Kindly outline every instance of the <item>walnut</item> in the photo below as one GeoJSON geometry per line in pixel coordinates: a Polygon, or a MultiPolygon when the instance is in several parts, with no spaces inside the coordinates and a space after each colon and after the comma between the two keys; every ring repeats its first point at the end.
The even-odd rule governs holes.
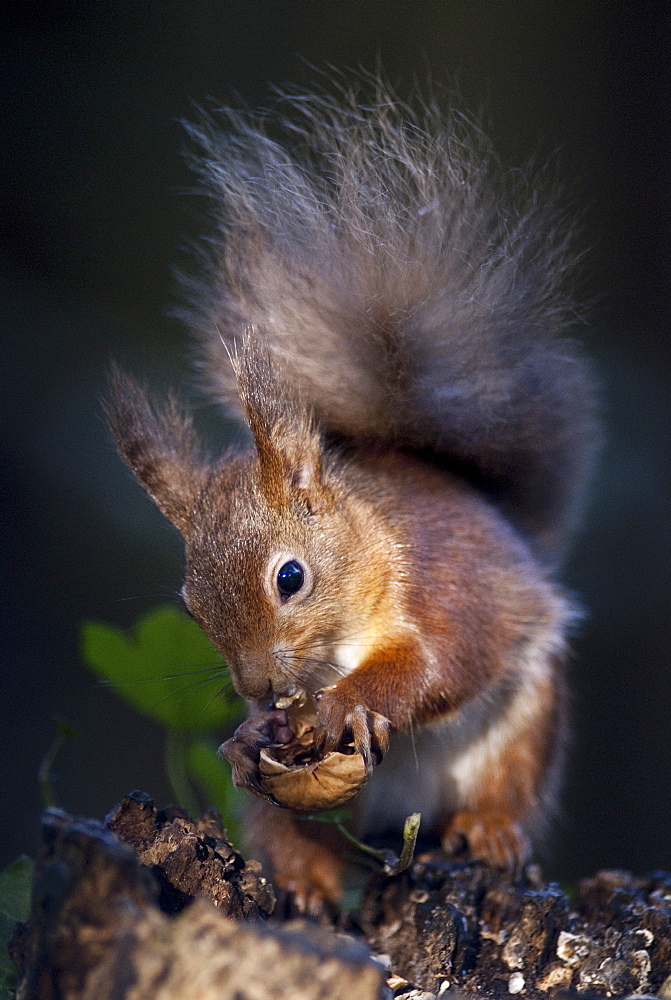
{"type": "Polygon", "coordinates": [[[312,813],[338,808],[346,804],[364,785],[369,775],[363,756],[358,753],[330,752],[320,759],[304,762],[298,762],[288,765],[277,759],[278,750],[262,750],[260,755],[258,783],[261,789],[269,794],[279,805],[297,812],[312,813]]]}
{"type": "Polygon", "coordinates": [[[287,710],[290,725],[293,735],[290,741],[282,746],[261,750],[258,771],[258,786],[279,805],[297,812],[310,813],[339,808],[355,796],[370,776],[371,772],[362,755],[354,750],[353,745],[320,756],[314,745],[314,708],[304,693],[300,692],[293,700],[287,700],[278,706],[287,710]]]}

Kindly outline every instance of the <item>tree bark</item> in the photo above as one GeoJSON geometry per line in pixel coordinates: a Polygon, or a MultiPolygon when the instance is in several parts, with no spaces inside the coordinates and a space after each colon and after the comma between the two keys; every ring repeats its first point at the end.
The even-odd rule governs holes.
{"type": "Polygon", "coordinates": [[[533,865],[517,884],[480,864],[462,864],[437,851],[422,854],[403,875],[373,877],[366,890],[358,920],[340,921],[349,931],[278,918],[273,890],[255,861],[246,862],[227,840],[216,812],[192,822],[179,808],[157,812],[148,796],[135,792],[110,812],[106,826],[51,810],[45,814],[31,918],[15,937],[12,951],[22,971],[17,1000],[291,1000],[378,1000],[467,996],[492,997],[624,996],[647,991],[671,1000],[671,875],[661,873],[642,880],[622,872],[603,872],[583,882],[571,901],[557,885],[545,885],[533,865]]]}

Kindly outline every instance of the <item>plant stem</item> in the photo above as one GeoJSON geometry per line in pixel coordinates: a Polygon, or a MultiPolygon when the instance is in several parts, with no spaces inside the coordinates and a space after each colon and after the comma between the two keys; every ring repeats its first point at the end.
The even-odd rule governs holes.
{"type": "Polygon", "coordinates": [[[403,845],[400,857],[396,863],[389,868],[385,864],[385,873],[390,876],[398,874],[407,869],[412,862],[414,855],[421,819],[421,813],[414,813],[405,818],[403,833],[403,845]]]}
{"type": "Polygon", "coordinates": [[[52,769],[55,761],[64,743],[72,736],[76,735],[76,730],[63,720],[56,718],[57,733],[40,763],[38,774],[38,780],[44,808],[53,808],[56,803],[52,788],[52,769]]]}
{"type": "Polygon", "coordinates": [[[405,819],[403,834],[403,845],[399,858],[391,851],[387,849],[376,849],[355,837],[342,823],[336,823],[337,827],[343,836],[352,843],[361,851],[373,857],[382,864],[384,873],[389,876],[400,874],[409,867],[413,859],[421,818],[421,813],[413,813],[405,819]]]}
{"type": "Polygon", "coordinates": [[[169,728],[166,732],[164,755],[166,771],[177,804],[181,806],[189,815],[193,819],[197,819],[201,811],[189,778],[187,758],[191,738],[189,734],[169,728]]]}

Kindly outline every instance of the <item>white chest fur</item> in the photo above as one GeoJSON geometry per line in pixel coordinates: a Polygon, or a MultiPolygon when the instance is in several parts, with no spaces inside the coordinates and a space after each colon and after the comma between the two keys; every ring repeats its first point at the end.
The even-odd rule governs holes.
{"type": "Polygon", "coordinates": [[[554,683],[552,657],[563,645],[562,637],[553,629],[539,629],[539,633],[519,646],[510,669],[495,688],[417,732],[394,734],[388,754],[356,801],[354,825],[359,835],[401,827],[406,816],[413,812],[421,812],[423,829],[441,829],[455,811],[475,808],[478,791],[490,775],[500,772],[506,751],[530,726],[539,725],[552,694],[549,690],[554,683]]]}

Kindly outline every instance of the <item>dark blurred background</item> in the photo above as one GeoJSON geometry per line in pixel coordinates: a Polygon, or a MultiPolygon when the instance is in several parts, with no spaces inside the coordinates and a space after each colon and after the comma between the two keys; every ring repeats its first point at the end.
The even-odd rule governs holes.
{"type": "MultiPolygon", "coordinates": [[[[574,729],[562,813],[546,872],[569,881],[605,865],[647,870],[671,866],[671,683],[669,668],[669,455],[671,342],[669,338],[669,9],[665,3],[547,2],[500,0],[224,0],[15,3],[3,19],[1,291],[3,336],[1,449],[3,478],[1,719],[2,861],[34,848],[40,803],[36,774],[59,713],[80,731],[58,760],[56,790],[61,806],[100,817],[127,791],[138,786],[163,804],[171,798],[161,765],[161,733],[94,682],[79,660],[78,623],[89,616],[127,626],[157,601],[172,599],[180,582],[181,544],[115,457],[100,413],[106,368],[112,356],[157,388],[190,383],[186,332],[168,315],[176,296],[172,267],[184,263],[184,245],[204,231],[203,207],[190,191],[181,120],[208,97],[262,103],[270,82],[308,84],[316,74],[306,63],[372,67],[378,56],[401,89],[415,77],[458,80],[467,108],[488,107],[493,141],[506,164],[559,150],[569,184],[586,215],[589,292],[601,299],[583,336],[601,377],[607,439],[586,524],[564,577],[589,609],[571,666],[574,729]]],[[[211,429],[217,416],[200,400],[199,413],[211,429]]]]}

